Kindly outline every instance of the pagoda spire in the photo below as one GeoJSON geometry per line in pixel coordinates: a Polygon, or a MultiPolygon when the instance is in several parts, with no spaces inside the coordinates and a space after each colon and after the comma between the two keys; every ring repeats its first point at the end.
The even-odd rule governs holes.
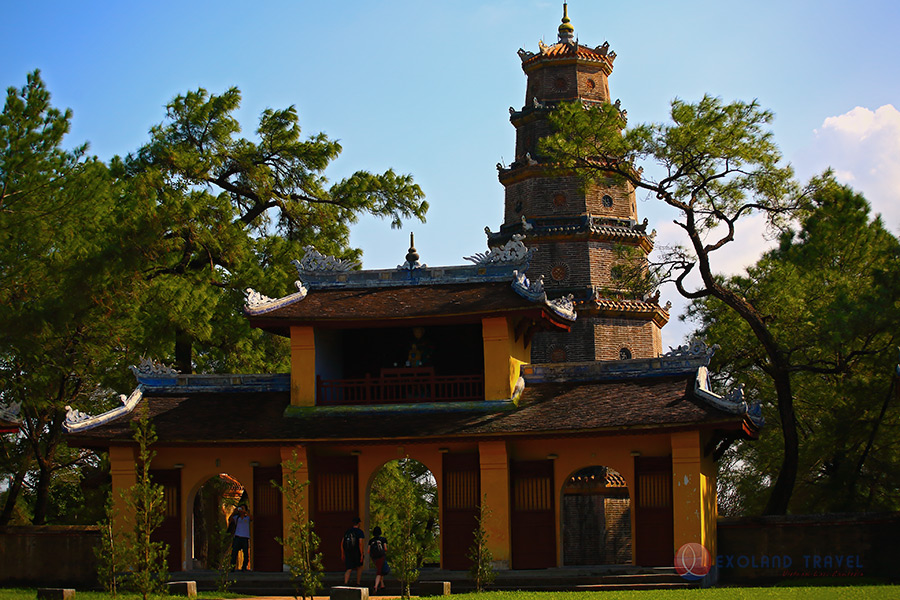
{"type": "Polygon", "coordinates": [[[567,3],[563,2],[563,15],[561,24],[558,29],[558,38],[560,43],[573,43],[574,39],[574,27],[571,23],[567,13],[567,3]]]}

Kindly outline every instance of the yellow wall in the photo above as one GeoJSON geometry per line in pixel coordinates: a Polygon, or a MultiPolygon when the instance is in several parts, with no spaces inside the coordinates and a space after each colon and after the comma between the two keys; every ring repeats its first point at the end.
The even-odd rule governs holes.
{"type": "Polygon", "coordinates": [[[520,376],[520,365],[530,362],[530,352],[524,341],[524,336],[518,340],[515,339],[514,324],[509,320],[503,317],[492,317],[482,319],[482,325],[484,352],[485,400],[506,400],[512,397],[517,382],[520,376]]]}
{"type": "MultiPolygon", "coordinates": [[[[581,468],[598,465],[613,468],[625,478],[630,498],[635,499],[634,452],[646,456],[664,456],[671,452],[673,459],[674,551],[686,542],[701,542],[715,557],[715,467],[713,460],[702,456],[702,438],[698,432],[684,432],[674,434],[628,435],[545,439],[511,439],[507,441],[456,442],[439,440],[402,444],[331,445],[322,449],[331,454],[358,455],[359,501],[366,531],[371,529],[368,504],[371,482],[381,466],[392,460],[407,457],[421,461],[436,478],[441,522],[443,518],[442,493],[443,489],[442,452],[474,452],[477,444],[481,467],[481,490],[492,512],[488,527],[490,548],[499,569],[511,565],[510,496],[510,461],[553,459],[556,511],[557,565],[563,566],[562,511],[562,491],[567,479],[581,468]]],[[[170,469],[181,463],[182,560],[184,569],[191,569],[193,502],[198,490],[208,480],[222,472],[234,477],[247,489],[253,512],[253,462],[263,466],[274,466],[289,458],[294,448],[303,466],[300,477],[308,479],[308,448],[290,443],[282,447],[266,446],[234,448],[220,447],[159,447],[152,468],[170,469]]],[[[134,483],[134,453],[131,447],[114,447],[109,451],[114,494],[134,483]]],[[[632,509],[632,552],[636,551],[634,512],[632,509]]],[[[289,524],[286,506],[284,528],[289,524]]],[[[310,503],[307,494],[306,509],[308,514],[310,503]]]]}
{"type": "Polygon", "coordinates": [[[128,512],[124,497],[117,490],[127,490],[136,483],[135,463],[136,459],[135,451],[137,447],[110,446],[109,453],[111,482],[116,513],[115,528],[122,533],[127,527],[125,520],[128,512]]]}
{"type": "Polygon", "coordinates": [[[701,462],[702,530],[702,543],[714,559],[717,555],[717,465],[711,456],[704,456],[701,462]]]}
{"type": "Polygon", "coordinates": [[[315,406],[316,398],[315,342],[314,329],[310,327],[300,327],[292,326],[290,330],[291,340],[291,404],[295,406],[315,406]]]}
{"type": "Polygon", "coordinates": [[[671,437],[672,451],[674,527],[674,540],[673,555],[685,542],[704,543],[704,518],[703,492],[704,488],[703,476],[701,472],[701,459],[702,453],[699,431],[673,433],[671,437]]]}
{"type": "MultiPolygon", "coordinates": [[[[193,542],[193,505],[195,497],[201,486],[214,476],[225,473],[239,481],[248,493],[251,515],[254,511],[253,500],[253,466],[249,463],[257,462],[262,466],[274,466],[280,464],[281,456],[278,447],[255,447],[251,449],[231,447],[201,448],[160,447],[155,449],[157,454],[152,463],[153,469],[172,469],[177,464],[185,465],[181,468],[181,527],[183,544],[181,550],[182,568],[187,569],[193,568],[191,561],[193,542]]],[[[117,489],[115,480],[112,489],[117,489]]],[[[133,472],[134,463],[130,465],[133,472]]],[[[254,555],[251,551],[251,562],[254,555]]]]}
{"type": "Polygon", "coordinates": [[[502,441],[479,442],[481,474],[481,493],[492,513],[491,518],[485,528],[488,534],[488,545],[497,568],[510,568],[511,560],[509,465],[506,442],[502,441]]]}

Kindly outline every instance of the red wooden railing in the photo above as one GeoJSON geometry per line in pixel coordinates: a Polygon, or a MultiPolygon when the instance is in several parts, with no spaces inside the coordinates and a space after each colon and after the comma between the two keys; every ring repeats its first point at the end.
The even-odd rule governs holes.
{"type": "Polygon", "coordinates": [[[484,400],[484,374],[469,375],[435,376],[433,367],[420,367],[418,368],[386,368],[381,370],[380,376],[376,377],[367,376],[363,378],[325,380],[317,376],[317,405],[345,405],[426,402],[438,402],[480,400],[484,400]]]}

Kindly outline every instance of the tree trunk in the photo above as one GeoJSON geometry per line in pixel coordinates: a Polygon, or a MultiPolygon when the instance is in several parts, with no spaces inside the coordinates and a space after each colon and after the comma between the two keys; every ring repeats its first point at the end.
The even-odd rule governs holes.
{"type": "Polygon", "coordinates": [[[193,372],[192,365],[192,336],[188,333],[181,329],[177,329],[175,335],[175,367],[181,374],[190,374],[193,372]]]}
{"type": "Polygon", "coordinates": [[[0,529],[4,528],[8,525],[14,511],[16,502],[21,491],[27,470],[23,467],[15,473],[13,481],[8,489],[6,501],[2,513],[0,513],[0,529]]]}
{"type": "Polygon", "coordinates": [[[789,501],[794,490],[799,464],[799,440],[790,379],[789,374],[786,369],[775,366],[772,373],[775,386],[784,444],[784,454],[780,470],[772,489],[764,514],[771,515],[782,515],[786,514],[789,501]]]}

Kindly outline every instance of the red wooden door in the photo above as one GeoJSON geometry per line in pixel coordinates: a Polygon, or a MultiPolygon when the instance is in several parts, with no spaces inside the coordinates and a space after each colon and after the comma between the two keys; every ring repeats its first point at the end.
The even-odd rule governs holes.
{"type": "Polygon", "coordinates": [[[253,480],[254,507],[251,557],[254,571],[262,571],[281,572],[283,568],[283,548],[274,538],[283,536],[282,525],[283,520],[282,499],[282,493],[272,484],[272,480],[281,483],[282,474],[280,465],[272,467],[254,467],[253,480]]]}
{"type": "Polygon", "coordinates": [[[177,469],[158,469],[150,471],[151,480],[154,484],[163,486],[164,498],[165,516],[161,525],[155,530],[151,536],[152,541],[160,541],[168,544],[167,568],[171,572],[182,570],[182,550],[181,523],[182,519],[181,506],[181,471],[177,469]]]}
{"type": "Polygon", "coordinates": [[[511,534],[512,568],[517,569],[538,569],[555,567],[557,563],[556,537],[555,494],[553,482],[553,460],[539,460],[537,461],[512,461],[510,466],[512,515],[511,516],[511,534]]]}
{"type": "Polygon", "coordinates": [[[666,457],[635,457],[635,497],[634,501],[635,517],[635,551],[637,564],[643,566],[672,566],[674,558],[674,527],[672,489],[672,465],[671,456],[666,457]]]}
{"type": "Polygon", "coordinates": [[[321,540],[320,550],[323,556],[323,566],[326,571],[344,571],[344,565],[340,555],[343,533],[352,526],[353,519],[360,516],[358,497],[358,468],[356,456],[342,456],[338,457],[315,457],[310,460],[313,482],[311,491],[313,519],[315,530],[321,540]]]}
{"type": "Polygon", "coordinates": [[[478,453],[460,454],[444,453],[443,458],[443,491],[442,496],[443,520],[441,524],[442,554],[442,568],[452,570],[465,570],[471,566],[471,561],[466,556],[473,543],[480,503],[480,465],[478,453]]]}

